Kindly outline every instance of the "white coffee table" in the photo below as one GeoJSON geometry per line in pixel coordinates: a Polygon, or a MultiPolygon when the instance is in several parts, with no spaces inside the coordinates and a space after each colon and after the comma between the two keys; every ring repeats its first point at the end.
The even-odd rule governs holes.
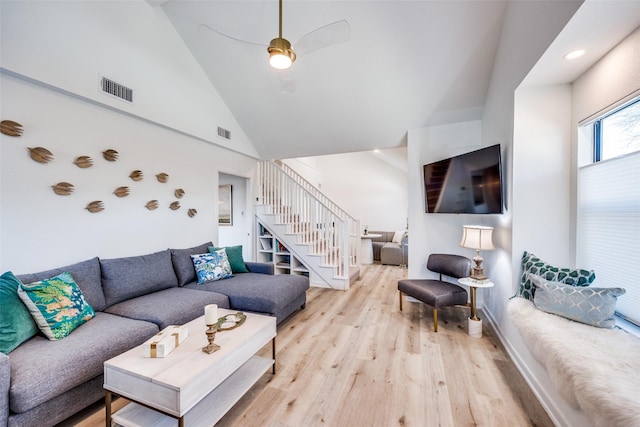
{"type": "MultiPolygon", "coordinates": [[[[243,325],[233,330],[217,332],[214,342],[222,348],[210,355],[200,350],[208,343],[205,333],[204,315],[188,323],[189,337],[165,358],[143,358],[141,345],[104,362],[104,378],[106,417],[106,426],[110,427],[112,421],[122,426],[152,426],[156,427],[171,426],[212,426],[233,406],[271,366],[275,375],[276,331],[276,318],[267,316],[246,313],[247,318],[243,325]],[[111,415],[112,394],[122,396],[132,401],[116,413],[111,415]],[[272,341],[272,358],[259,357],[255,354],[272,341]]],[[[218,314],[222,316],[236,312],[220,309],[218,314]]]]}

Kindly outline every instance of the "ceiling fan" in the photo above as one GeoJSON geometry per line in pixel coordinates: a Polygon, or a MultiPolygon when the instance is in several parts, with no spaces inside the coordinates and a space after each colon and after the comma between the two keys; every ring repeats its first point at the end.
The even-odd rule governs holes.
{"type": "Polygon", "coordinates": [[[282,36],[282,20],[283,0],[279,0],[279,28],[278,37],[271,40],[270,45],[243,40],[224,33],[206,24],[201,24],[200,27],[203,27],[227,38],[244,43],[265,47],[269,55],[269,63],[278,73],[280,79],[282,91],[287,92],[295,92],[295,83],[289,69],[296,60],[298,56],[302,56],[323,48],[348,41],[351,39],[351,31],[349,23],[345,20],[340,20],[320,27],[304,35],[299,41],[295,43],[295,50],[290,42],[282,36]]]}

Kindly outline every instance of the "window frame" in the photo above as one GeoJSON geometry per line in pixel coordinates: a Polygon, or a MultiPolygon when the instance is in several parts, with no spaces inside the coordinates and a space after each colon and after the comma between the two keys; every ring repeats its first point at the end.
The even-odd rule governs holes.
{"type": "MultiPolygon", "coordinates": [[[[623,110],[636,104],[640,105],[640,97],[637,97],[630,100],[600,116],[593,121],[593,164],[604,160],[602,158],[604,140],[603,139],[603,130],[602,121],[618,113],[623,110]]],[[[640,149],[621,155],[629,154],[640,150],[640,149]]]]}

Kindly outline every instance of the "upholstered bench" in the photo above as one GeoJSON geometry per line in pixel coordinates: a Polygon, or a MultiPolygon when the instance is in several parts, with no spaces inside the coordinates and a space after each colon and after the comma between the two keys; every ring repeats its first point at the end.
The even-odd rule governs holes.
{"type": "Polygon", "coordinates": [[[471,262],[468,258],[456,255],[440,254],[433,254],[428,257],[427,268],[431,271],[439,273],[439,280],[431,279],[405,279],[398,281],[398,285],[400,305],[400,311],[402,311],[402,298],[404,294],[414,298],[433,307],[433,312],[434,332],[437,332],[437,309],[441,307],[457,305],[467,305],[468,299],[468,294],[465,289],[455,284],[441,280],[443,275],[455,278],[467,277],[471,267],[471,262]]]}

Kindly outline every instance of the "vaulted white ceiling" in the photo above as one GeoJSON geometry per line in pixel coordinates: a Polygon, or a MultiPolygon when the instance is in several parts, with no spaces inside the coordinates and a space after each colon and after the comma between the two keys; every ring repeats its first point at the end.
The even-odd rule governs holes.
{"type": "Polygon", "coordinates": [[[283,92],[279,77],[269,65],[266,47],[278,34],[278,2],[274,0],[193,1],[172,0],[157,2],[169,18],[263,158],[290,158],[404,146],[407,130],[437,123],[480,118],[498,45],[507,3],[503,1],[314,1],[284,0],[283,36],[295,45],[304,35],[326,24],[346,19],[351,27],[351,40],[299,57],[290,70],[296,85],[294,93],[283,92]],[[202,24],[241,40],[253,42],[259,45],[235,41],[207,29],[202,24]]]}

